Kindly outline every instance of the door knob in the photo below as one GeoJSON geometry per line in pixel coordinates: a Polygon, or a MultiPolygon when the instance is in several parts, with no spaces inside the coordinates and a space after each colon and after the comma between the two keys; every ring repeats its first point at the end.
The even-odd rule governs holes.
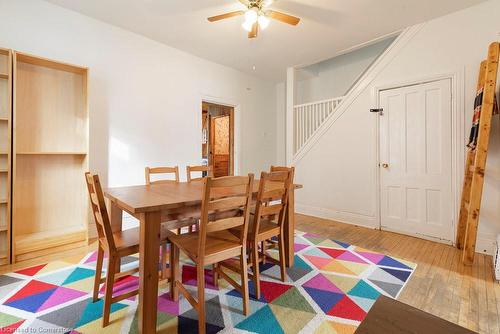
{"type": "Polygon", "coordinates": [[[389,164],[385,163],[383,163],[382,166],[384,168],[388,168],[389,166],[389,164]]]}

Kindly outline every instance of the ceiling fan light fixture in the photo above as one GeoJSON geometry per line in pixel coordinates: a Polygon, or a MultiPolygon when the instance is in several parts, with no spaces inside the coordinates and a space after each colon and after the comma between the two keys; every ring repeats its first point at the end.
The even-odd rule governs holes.
{"type": "Polygon", "coordinates": [[[263,15],[262,15],[258,17],[258,23],[260,27],[263,31],[265,29],[269,26],[270,22],[270,19],[263,15]]]}
{"type": "Polygon", "coordinates": [[[260,31],[266,29],[270,23],[272,19],[289,25],[296,26],[300,23],[301,19],[298,17],[275,10],[269,9],[267,7],[273,4],[275,0],[240,0],[238,1],[248,9],[246,10],[243,9],[218,15],[207,18],[209,22],[216,22],[238,16],[244,16],[244,21],[242,25],[243,29],[248,32],[248,38],[252,39],[258,37],[260,31]]]}
{"type": "Polygon", "coordinates": [[[250,23],[247,19],[242,25],[243,29],[247,31],[248,32],[252,31],[253,25],[253,23],[250,23]]]}
{"type": "Polygon", "coordinates": [[[251,24],[252,25],[256,22],[257,22],[259,16],[258,11],[258,9],[254,7],[245,12],[245,23],[251,24]]]}

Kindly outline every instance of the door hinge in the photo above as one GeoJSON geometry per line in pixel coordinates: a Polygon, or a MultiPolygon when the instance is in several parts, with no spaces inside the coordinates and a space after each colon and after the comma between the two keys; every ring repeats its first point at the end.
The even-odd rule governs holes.
{"type": "Polygon", "coordinates": [[[382,108],[377,108],[373,109],[370,109],[370,112],[373,113],[379,113],[380,116],[384,115],[383,114],[384,109],[382,108]]]}

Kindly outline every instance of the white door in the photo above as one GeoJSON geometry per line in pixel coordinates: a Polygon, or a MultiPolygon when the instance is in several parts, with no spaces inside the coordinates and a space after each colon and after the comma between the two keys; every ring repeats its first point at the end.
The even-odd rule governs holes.
{"type": "Polygon", "coordinates": [[[451,108],[451,80],[441,80],[428,83],[381,91],[379,97],[380,105],[384,112],[380,117],[380,150],[381,228],[412,235],[418,235],[451,241],[453,237],[451,181],[452,137],[451,108]]]}

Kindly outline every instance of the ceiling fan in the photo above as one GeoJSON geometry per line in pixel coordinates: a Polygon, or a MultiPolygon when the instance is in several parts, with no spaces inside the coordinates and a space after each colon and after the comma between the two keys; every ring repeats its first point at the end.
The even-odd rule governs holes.
{"type": "Polygon", "coordinates": [[[300,22],[300,18],[296,17],[280,12],[268,9],[267,9],[275,0],[237,0],[247,8],[247,10],[236,11],[215,16],[207,18],[209,22],[214,22],[233,17],[244,15],[245,21],[242,26],[248,33],[248,38],[256,38],[260,29],[264,30],[269,24],[271,19],[272,19],[295,26],[300,22]]]}

